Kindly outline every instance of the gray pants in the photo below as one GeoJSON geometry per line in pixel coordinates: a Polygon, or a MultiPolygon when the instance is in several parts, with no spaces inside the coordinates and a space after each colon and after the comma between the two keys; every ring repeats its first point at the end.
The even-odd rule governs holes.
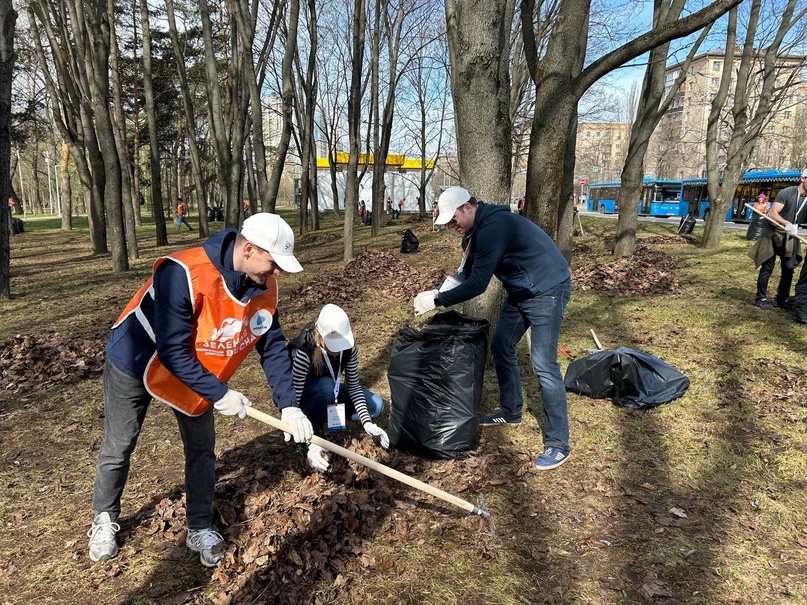
{"type": "MultiPolygon", "coordinates": [[[[103,438],[99,450],[93,500],[94,513],[108,512],[114,522],[119,517],[121,509],[120,499],[129,473],[131,455],[136,445],[151,398],[141,379],[134,378],[123,372],[107,360],[104,370],[103,387],[105,417],[103,438]]],[[[212,527],[213,515],[213,500],[215,485],[215,435],[212,405],[206,412],[199,416],[191,417],[175,410],[175,414],[184,446],[187,524],[189,529],[203,529],[212,527]]]]}

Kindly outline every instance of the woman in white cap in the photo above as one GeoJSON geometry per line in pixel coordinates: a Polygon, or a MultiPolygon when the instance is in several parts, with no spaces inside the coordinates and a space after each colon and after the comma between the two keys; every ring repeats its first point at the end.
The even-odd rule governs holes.
{"type": "MultiPolygon", "coordinates": [[[[327,426],[329,430],[340,430],[346,428],[347,417],[361,422],[365,431],[380,443],[383,448],[389,448],[389,439],[387,433],[371,421],[382,413],[384,404],[380,396],[361,387],[358,376],[358,352],[347,315],[338,305],[327,304],[322,309],[317,320],[306,325],[298,336],[288,344],[293,366],[293,383],[300,407],[315,427],[327,426]]],[[[308,455],[309,464],[315,471],[324,472],[328,467],[327,452],[314,444],[309,444],[308,455]]]]}

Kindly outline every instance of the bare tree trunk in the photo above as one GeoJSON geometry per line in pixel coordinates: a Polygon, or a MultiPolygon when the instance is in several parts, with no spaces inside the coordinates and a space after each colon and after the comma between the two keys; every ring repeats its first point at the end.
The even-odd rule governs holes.
{"type": "Polygon", "coordinates": [[[11,150],[11,97],[13,70],[16,59],[16,53],[14,49],[14,36],[17,14],[13,9],[10,2],[0,2],[0,299],[7,299],[11,298],[10,277],[10,210],[6,202],[11,196],[12,189],[10,180],[11,150]]]}
{"type": "Polygon", "coordinates": [[[105,216],[107,223],[113,272],[127,271],[129,267],[126,248],[121,191],[121,168],[111,121],[110,107],[107,101],[110,88],[108,65],[110,54],[110,44],[111,28],[115,25],[108,22],[106,0],[94,0],[86,12],[91,53],[87,71],[91,74],[93,114],[94,123],[102,158],[105,176],[103,194],[105,216]]]}
{"type": "Polygon", "coordinates": [[[781,103],[793,86],[802,80],[794,68],[783,80],[779,62],[780,47],[785,38],[794,26],[800,22],[807,10],[802,8],[794,17],[796,0],[789,0],[781,14],[778,27],[772,43],[762,50],[757,49],[756,36],[762,5],[761,0],[752,0],[739,67],[730,59],[736,51],[736,14],[730,12],[725,56],[720,85],[713,100],[707,127],[707,185],[710,202],[710,211],[706,221],[702,245],[708,250],[719,247],[724,225],[724,218],[731,204],[735,192],[757,139],[773,107],[781,103]],[[734,83],[730,126],[731,130],[721,184],[717,149],[723,110],[731,84],[734,83]],[[759,97],[755,109],[749,109],[751,90],[759,97]],[[761,70],[756,67],[757,62],[762,63],[761,70]]]}
{"type": "Polygon", "coordinates": [[[149,150],[151,181],[151,193],[155,225],[156,245],[163,246],[168,244],[164,206],[162,195],[162,177],[160,169],[159,146],[156,118],[155,103],[152,79],[152,61],[151,34],[148,11],[147,0],[140,0],[140,14],[143,44],[143,88],[145,104],[145,111],[149,137],[149,150]]]}
{"type": "MultiPolygon", "coordinates": [[[[509,116],[509,97],[510,93],[509,62],[510,34],[515,0],[492,0],[473,4],[455,0],[446,0],[447,33],[451,71],[451,85],[454,103],[460,173],[460,183],[479,199],[496,204],[510,204],[511,126],[509,116]]],[[[498,281],[493,281],[483,295],[464,304],[464,310],[467,314],[488,319],[495,326],[503,289],[498,281]]]]}
{"type": "Polygon", "coordinates": [[[109,23],[109,55],[111,75],[112,105],[110,112],[111,127],[113,135],[120,168],[121,180],[121,192],[125,243],[129,260],[139,259],[139,253],[136,232],[135,215],[138,204],[136,195],[132,187],[132,175],[129,168],[131,164],[126,144],[126,128],[122,97],[122,88],[120,66],[120,54],[115,27],[114,0],[107,0],[107,19],[109,23]]]}
{"type": "MultiPolygon", "coordinates": [[[[616,242],[614,252],[615,257],[631,256],[635,250],[638,221],[638,200],[641,198],[644,172],[644,161],[650,139],[662,117],[669,107],[685,78],[692,59],[711,28],[706,26],[690,50],[686,59],[680,66],[680,74],[674,83],[665,89],[666,67],[669,43],[661,45],[651,50],[642,86],[640,101],[630,134],[627,155],[622,172],[621,185],[616,201],[619,212],[616,242]]],[[[685,4],[685,0],[675,0],[671,3],[656,2],[654,12],[654,27],[678,19],[685,4]]]]}
{"type": "Polygon", "coordinates": [[[299,0],[289,0],[289,14],[284,53],[282,64],[282,130],[269,183],[269,199],[272,206],[268,211],[274,211],[282,174],[291,137],[293,109],[294,89],[293,63],[296,52],[296,42],[299,19],[299,0]]]}
{"type": "Polygon", "coordinates": [[[361,125],[361,110],[363,61],[367,18],[365,0],[354,0],[353,6],[354,10],[352,22],[352,45],[351,76],[349,88],[347,112],[349,140],[349,155],[346,170],[345,193],[345,213],[343,258],[347,261],[353,258],[354,230],[354,220],[358,198],[358,167],[361,125]]]}

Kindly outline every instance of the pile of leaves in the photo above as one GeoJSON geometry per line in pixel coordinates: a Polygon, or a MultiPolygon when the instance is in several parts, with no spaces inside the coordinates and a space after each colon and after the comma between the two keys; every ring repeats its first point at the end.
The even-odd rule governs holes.
{"type": "Polygon", "coordinates": [[[292,296],[305,307],[316,308],[327,303],[331,303],[349,307],[352,302],[361,299],[367,291],[371,290],[394,300],[410,300],[420,292],[434,287],[445,279],[445,272],[441,269],[420,269],[414,268],[404,261],[401,256],[382,250],[371,250],[349,261],[341,272],[325,275],[315,282],[302,286],[292,296]]]}
{"type": "Polygon", "coordinates": [[[10,394],[37,392],[58,384],[73,384],[96,375],[102,371],[105,358],[104,341],[100,334],[90,338],[79,339],[68,337],[56,332],[41,335],[27,334],[19,334],[0,347],[0,390],[10,394]]]}
{"type": "MultiPolygon", "coordinates": [[[[204,594],[192,591],[174,596],[177,603],[234,604],[360,603],[363,597],[350,580],[360,570],[386,571],[395,568],[395,561],[371,553],[374,542],[382,535],[387,540],[413,540],[412,536],[428,536],[437,525],[465,528],[470,547],[484,548],[492,538],[480,517],[470,517],[447,505],[435,505],[433,515],[416,515],[424,499],[394,481],[338,456],[331,455],[331,467],[326,476],[308,471],[302,451],[298,455],[280,439],[260,439],[233,452],[219,470],[217,485],[218,524],[228,543],[224,559],[212,573],[211,590],[204,594]]],[[[473,458],[457,468],[450,461],[437,464],[391,451],[384,453],[368,439],[345,438],[344,446],[368,458],[374,459],[452,491],[476,490],[473,478],[487,463],[481,458],[473,458]]],[[[138,530],[174,544],[175,557],[185,557],[185,504],[181,493],[177,492],[161,500],[138,530]]],[[[130,570],[120,569],[117,573],[128,574],[130,570]]]]}
{"type": "Polygon", "coordinates": [[[680,263],[677,259],[660,251],[650,249],[644,246],[638,246],[632,256],[619,258],[608,262],[586,264],[573,272],[573,282],[575,290],[620,295],[639,295],[646,296],[666,294],[680,294],[682,290],[677,278],[680,263]]]}

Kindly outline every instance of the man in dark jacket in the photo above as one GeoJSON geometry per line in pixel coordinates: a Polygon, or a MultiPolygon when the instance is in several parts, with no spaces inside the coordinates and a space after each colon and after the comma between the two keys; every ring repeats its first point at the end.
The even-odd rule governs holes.
{"type": "Polygon", "coordinates": [[[103,386],[105,419],[103,437],[99,450],[93,499],[94,519],[88,534],[90,560],[103,561],[117,556],[118,517],[121,511],[121,496],[128,477],[130,458],[152,398],[173,407],[184,447],[187,532],[186,546],[199,553],[202,564],[212,568],[224,557],[223,538],[213,527],[213,502],[215,483],[215,437],[213,412],[244,418],[251,401],[241,393],[229,388],[227,382],[252,349],[256,349],[282,420],[291,426],[296,443],[309,441],[313,433],[312,425],[297,405],[290,364],[279,322],[277,277],[282,271],[297,272],[303,269],[294,256],[294,233],[278,214],[260,213],[245,219],[240,234],[229,228],[209,238],[203,246],[180,251],[157,260],[152,276],[130,301],[114,325],[107,342],[103,386]]]}
{"type": "Polygon", "coordinates": [[[781,273],[775,301],[778,308],[789,308],[792,304],[790,293],[795,267],[801,262],[798,239],[798,225],[807,220],[807,169],[801,173],[799,185],[788,187],[780,191],[770,208],[760,237],[748,253],[760,269],[758,277],[755,305],[765,310],[771,310],[776,308],[767,297],[767,286],[778,256],[779,256],[781,273]]]}
{"type": "Polygon", "coordinates": [[[559,466],[567,460],[570,453],[568,411],[564,382],[557,359],[558,338],[565,308],[571,295],[571,281],[568,263],[549,236],[536,225],[524,217],[511,213],[508,207],[477,202],[464,187],[452,186],[440,195],[437,225],[448,224],[462,234],[463,258],[456,275],[449,277],[439,289],[423,292],[414,299],[415,314],[419,315],[440,306],[449,306],[469,300],[483,293],[494,275],[501,281],[507,292],[492,341],[492,354],[499,384],[501,409],[482,419],[481,426],[518,425],[522,419],[523,399],[515,345],[531,327],[531,363],[540,383],[544,414],[544,450],[534,463],[539,470],[548,470],[559,466]]]}

